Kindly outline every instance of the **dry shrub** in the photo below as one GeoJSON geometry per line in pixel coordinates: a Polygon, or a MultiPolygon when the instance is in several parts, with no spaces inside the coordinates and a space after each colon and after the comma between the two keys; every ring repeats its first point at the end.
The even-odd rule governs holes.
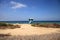
{"type": "Polygon", "coordinates": [[[9,32],[8,34],[0,34],[0,37],[9,36],[11,36],[9,32]]]}
{"type": "Polygon", "coordinates": [[[54,24],[46,24],[34,23],[36,24],[31,24],[31,26],[38,27],[42,27],[53,28],[60,28],[60,24],[52,23],[54,24]]]}
{"type": "Polygon", "coordinates": [[[0,29],[9,29],[20,28],[20,25],[16,25],[4,23],[0,23],[0,29]]]}

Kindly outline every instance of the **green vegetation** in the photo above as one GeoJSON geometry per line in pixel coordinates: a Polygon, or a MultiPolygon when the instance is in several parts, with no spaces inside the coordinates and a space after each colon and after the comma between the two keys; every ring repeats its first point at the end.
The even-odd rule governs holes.
{"type": "Polygon", "coordinates": [[[0,23],[0,26],[7,26],[7,24],[5,23],[0,23]]]}
{"type": "Polygon", "coordinates": [[[54,24],[46,24],[34,23],[35,24],[31,24],[31,26],[38,27],[42,27],[53,28],[60,28],[60,24],[52,23],[54,24]]]}
{"type": "Polygon", "coordinates": [[[9,24],[5,23],[0,23],[0,29],[9,29],[20,28],[20,26],[18,25],[9,24]]]}

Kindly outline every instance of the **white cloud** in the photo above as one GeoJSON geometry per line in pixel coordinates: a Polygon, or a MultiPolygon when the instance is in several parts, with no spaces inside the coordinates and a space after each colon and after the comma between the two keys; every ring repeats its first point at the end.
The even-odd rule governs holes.
{"type": "Polygon", "coordinates": [[[27,7],[27,5],[20,3],[12,1],[9,3],[11,4],[13,9],[21,8],[26,7],[27,7]]]}

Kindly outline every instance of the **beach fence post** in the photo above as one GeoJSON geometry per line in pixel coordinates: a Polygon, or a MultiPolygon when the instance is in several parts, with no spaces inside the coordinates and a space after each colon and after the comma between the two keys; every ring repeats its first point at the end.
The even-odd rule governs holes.
{"type": "Polygon", "coordinates": [[[30,18],[29,20],[29,24],[31,24],[33,22],[33,18],[30,18]]]}

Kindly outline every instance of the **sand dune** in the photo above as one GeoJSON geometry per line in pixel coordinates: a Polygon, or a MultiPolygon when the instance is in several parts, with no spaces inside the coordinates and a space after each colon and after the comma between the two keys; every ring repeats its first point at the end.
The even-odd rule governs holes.
{"type": "Polygon", "coordinates": [[[0,40],[60,40],[60,28],[50,28],[38,27],[33,27],[29,24],[17,24],[22,26],[20,27],[22,28],[10,29],[3,29],[5,30],[1,29],[0,30],[0,34],[8,34],[8,33],[12,35],[13,36],[6,37],[8,36],[2,37],[0,35],[0,40]]]}
{"type": "Polygon", "coordinates": [[[5,30],[0,29],[0,34],[5,34],[10,33],[12,35],[40,35],[45,34],[56,33],[60,33],[60,29],[58,28],[50,28],[38,27],[33,27],[29,24],[17,24],[22,26],[20,27],[22,28],[10,29],[3,29],[5,30]]]}

